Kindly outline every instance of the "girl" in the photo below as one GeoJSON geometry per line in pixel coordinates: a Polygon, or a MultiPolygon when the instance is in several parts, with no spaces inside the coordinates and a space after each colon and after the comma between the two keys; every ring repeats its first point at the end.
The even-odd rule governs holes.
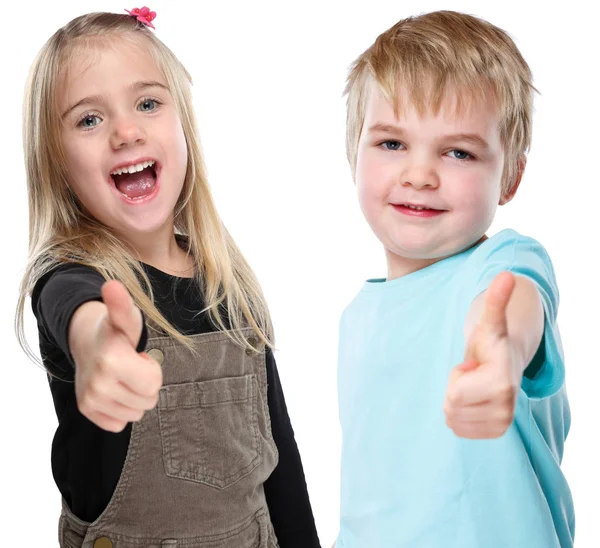
{"type": "Polygon", "coordinates": [[[272,353],[273,335],[268,309],[254,275],[218,217],[209,190],[194,121],[189,74],[173,54],[151,31],[155,14],[144,7],[125,14],[95,13],[76,18],[51,36],[34,63],[27,88],[24,112],[24,140],[30,212],[30,257],[23,280],[17,312],[18,338],[30,356],[23,329],[24,300],[30,294],[39,329],[40,349],[59,421],[52,451],[52,470],[63,499],[58,535],[61,547],[127,548],[177,546],[189,548],[319,547],[302,467],[272,353]]]}

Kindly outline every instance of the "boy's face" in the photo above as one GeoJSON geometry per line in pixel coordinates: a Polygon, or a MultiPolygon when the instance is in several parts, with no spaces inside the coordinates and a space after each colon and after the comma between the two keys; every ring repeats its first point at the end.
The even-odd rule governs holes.
{"type": "Polygon", "coordinates": [[[369,96],[363,130],[358,146],[356,181],[361,209],[374,232],[385,248],[388,265],[388,278],[395,278],[462,251],[479,241],[491,224],[497,206],[501,200],[501,188],[504,160],[504,152],[500,137],[498,112],[493,102],[478,101],[465,107],[459,116],[455,114],[455,96],[445,99],[437,116],[428,111],[422,117],[408,101],[399,113],[399,119],[394,116],[393,107],[385,98],[377,86],[373,85],[369,96]]]}
{"type": "Polygon", "coordinates": [[[172,232],[173,209],[181,192],[187,168],[187,148],[181,122],[172,96],[164,76],[157,66],[147,48],[130,40],[116,38],[111,44],[98,48],[86,48],[77,53],[58,90],[58,96],[62,117],[61,137],[66,158],[69,185],[86,209],[99,221],[115,230],[125,238],[150,239],[163,232],[172,232]]]}

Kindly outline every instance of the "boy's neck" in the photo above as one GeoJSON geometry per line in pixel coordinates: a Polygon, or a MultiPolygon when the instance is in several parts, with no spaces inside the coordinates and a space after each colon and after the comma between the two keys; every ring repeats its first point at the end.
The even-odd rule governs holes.
{"type": "Polygon", "coordinates": [[[390,281],[407,275],[422,269],[435,263],[468,250],[489,238],[484,234],[481,238],[471,245],[450,255],[434,258],[410,258],[397,255],[386,248],[387,276],[386,280],[390,281]]]}
{"type": "Polygon", "coordinates": [[[407,275],[422,269],[443,259],[442,258],[428,259],[413,259],[399,256],[386,249],[387,273],[386,281],[390,281],[407,275]]]}

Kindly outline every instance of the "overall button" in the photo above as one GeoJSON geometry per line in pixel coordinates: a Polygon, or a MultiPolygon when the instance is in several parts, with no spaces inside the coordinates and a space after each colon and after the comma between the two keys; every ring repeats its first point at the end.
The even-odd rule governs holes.
{"type": "Polygon", "coordinates": [[[111,540],[109,538],[105,537],[99,537],[94,543],[94,548],[112,548],[113,545],[111,540]]]}
{"type": "Polygon", "coordinates": [[[160,349],[154,348],[155,349],[151,349],[146,353],[157,362],[161,366],[164,360],[164,354],[160,349]]]}

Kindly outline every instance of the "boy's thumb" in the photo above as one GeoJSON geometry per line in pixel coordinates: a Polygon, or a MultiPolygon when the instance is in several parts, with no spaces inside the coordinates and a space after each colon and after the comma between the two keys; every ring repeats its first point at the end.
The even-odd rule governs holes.
{"type": "Polygon", "coordinates": [[[478,368],[479,363],[473,359],[467,359],[455,367],[454,370],[457,376],[462,376],[462,374],[472,371],[478,368]]]}
{"type": "Polygon", "coordinates": [[[127,338],[133,347],[136,348],[142,331],[142,316],[140,311],[135,305],[131,296],[123,284],[116,280],[111,280],[104,283],[101,290],[103,302],[107,306],[109,322],[114,328],[122,332],[127,338]]]}

